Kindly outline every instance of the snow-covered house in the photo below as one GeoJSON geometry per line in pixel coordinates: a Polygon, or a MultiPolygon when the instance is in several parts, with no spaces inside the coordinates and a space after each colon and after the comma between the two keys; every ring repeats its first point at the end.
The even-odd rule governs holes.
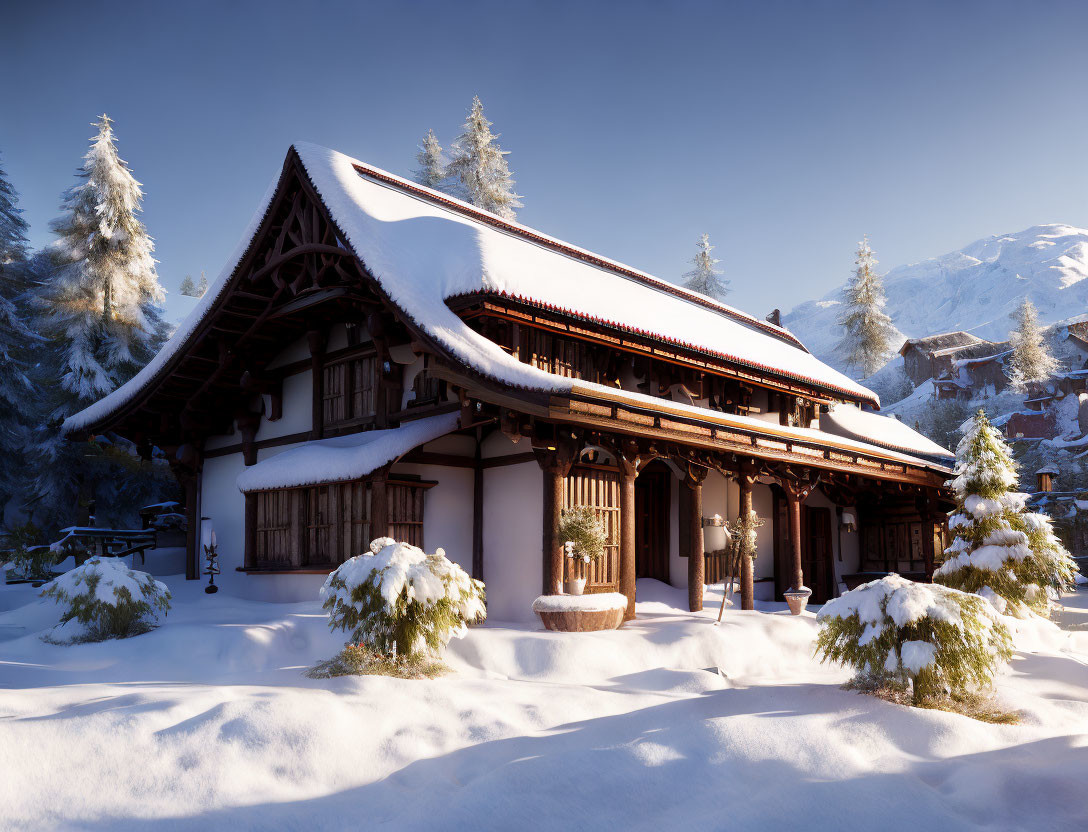
{"type": "Polygon", "coordinates": [[[955,331],[906,340],[898,352],[903,358],[904,372],[916,388],[929,379],[937,379],[954,371],[954,363],[962,359],[977,358],[994,354],[1000,351],[998,345],[963,331],[955,331]]]}
{"type": "Polygon", "coordinates": [[[691,607],[700,608],[704,580],[719,580],[727,533],[722,524],[748,503],[769,522],[759,530],[754,586],[767,597],[806,583],[819,603],[859,572],[929,573],[949,502],[944,486],[951,454],[895,420],[860,409],[880,404],[872,392],[818,360],[783,328],[321,147],[295,145],[225,270],[161,353],[129,383],[65,422],[72,438],[110,431],[131,438],[148,455],[155,446],[168,453],[185,493],[189,577],[199,576],[201,517],[216,530],[226,589],[261,599],[311,597],[326,572],[382,534],[445,552],[487,583],[490,616],[501,620],[527,618],[534,595],[557,592],[568,566],[554,528],[564,506],[591,505],[608,531],[607,554],[589,570],[589,591],[619,590],[634,600],[636,576],[688,586],[691,607]]]}

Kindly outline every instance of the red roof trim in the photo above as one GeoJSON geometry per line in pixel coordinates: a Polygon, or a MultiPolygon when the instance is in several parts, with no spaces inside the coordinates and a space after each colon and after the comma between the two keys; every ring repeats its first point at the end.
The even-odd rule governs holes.
{"type": "Polygon", "coordinates": [[[642,272],[632,269],[588,251],[544,235],[428,189],[359,162],[352,162],[353,166],[358,173],[380,181],[471,218],[590,264],[616,273],[659,291],[670,294],[730,318],[745,325],[754,327],[809,352],[806,347],[789,331],[728,306],[642,272]]]}
{"type": "Polygon", "coordinates": [[[615,321],[604,319],[523,296],[510,294],[504,290],[477,290],[468,294],[473,295],[502,297],[585,321],[596,323],[669,343],[696,352],[714,356],[744,367],[804,383],[817,389],[837,393],[851,400],[869,402],[878,405],[878,399],[874,396],[870,397],[798,374],[714,350],[615,321]]]}

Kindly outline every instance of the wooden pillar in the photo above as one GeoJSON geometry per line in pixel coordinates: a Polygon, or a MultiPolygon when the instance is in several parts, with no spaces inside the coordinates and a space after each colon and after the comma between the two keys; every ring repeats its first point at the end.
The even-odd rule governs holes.
{"type": "Polygon", "coordinates": [[[688,564],[688,590],[689,610],[693,612],[702,610],[703,604],[705,562],[702,521],[702,478],[696,480],[690,477],[684,482],[692,491],[688,518],[681,518],[681,522],[687,522],[690,530],[690,548],[688,564]]]}
{"type": "MultiPolygon", "coordinates": [[[[752,558],[745,553],[741,557],[740,571],[741,587],[741,610],[754,610],[754,571],[752,558]]],[[[755,479],[753,466],[742,466],[738,480],[739,484],[739,516],[746,519],[753,511],[752,489],[755,479]]]]}
{"type": "Polygon", "coordinates": [[[200,520],[198,487],[199,477],[195,472],[186,472],[180,476],[184,492],[186,523],[186,580],[195,580],[200,578],[199,562],[200,552],[200,520]]]}
{"type": "Polygon", "coordinates": [[[627,597],[627,606],[624,616],[625,621],[635,618],[636,586],[635,483],[637,475],[637,465],[621,464],[620,499],[620,546],[619,591],[627,597]]]}
{"type": "Polygon", "coordinates": [[[308,342],[311,355],[312,387],[312,415],[311,438],[316,439],[323,438],[324,434],[324,356],[326,343],[325,334],[319,330],[312,330],[307,333],[308,342]]]}
{"type": "Polygon", "coordinates": [[[935,558],[934,541],[935,525],[934,506],[936,501],[932,491],[927,488],[922,497],[918,498],[917,505],[922,522],[923,534],[922,547],[925,573],[927,582],[932,582],[935,558]]]}
{"type": "Polygon", "coordinates": [[[257,563],[256,541],[258,518],[258,495],[253,492],[246,492],[244,496],[244,518],[245,526],[244,549],[244,567],[248,569],[256,567],[257,563]]]}
{"type": "Polygon", "coordinates": [[[798,590],[804,586],[804,579],[802,565],[801,512],[800,513],[802,499],[796,489],[786,487],[786,491],[788,512],[789,536],[791,551],[791,565],[790,590],[798,590]]]}
{"type": "Polygon", "coordinates": [[[388,471],[384,470],[376,473],[371,482],[370,527],[372,540],[388,536],[388,498],[387,483],[388,471]]]}
{"type": "Polygon", "coordinates": [[[533,448],[543,474],[542,522],[542,591],[544,595],[560,594],[563,575],[563,542],[559,540],[556,533],[564,503],[565,479],[580,449],[581,444],[569,439],[565,439],[548,446],[533,448]]]}
{"type": "Polygon", "coordinates": [[[472,555],[472,577],[479,580],[484,580],[483,520],[483,481],[484,471],[482,461],[482,430],[478,428],[477,432],[473,463],[473,522],[472,555]]]}

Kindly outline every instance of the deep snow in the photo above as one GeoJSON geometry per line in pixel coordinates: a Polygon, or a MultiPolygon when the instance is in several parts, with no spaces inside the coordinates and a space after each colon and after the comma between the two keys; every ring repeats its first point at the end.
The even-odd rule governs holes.
{"type": "Polygon", "coordinates": [[[637,620],[612,633],[564,634],[490,622],[449,645],[450,676],[414,681],[375,677],[310,680],[302,669],[335,653],[343,640],[329,633],[317,601],[283,606],[203,594],[201,585],[169,578],[175,604],[163,628],[125,641],[62,647],[38,639],[53,611],[25,587],[0,587],[0,675],[0,828],[144,829],[157,820],[172,829],[486,829],[841,828],[920,829],[1073,829],[1088,824],[1088,595],[1076,595],[1058,618],[1065,631],[1041,622],[1012,622],[1022,649],[998,681],[1004,704],[1025,711],[1021,726],[994,726],[943,712],[908,709],[838,688],[848,673],[812,659],[813,614],[791,618],[780,605],[762,604],[763,612],[726,611],[722,626],[714,626],[720,595],[709,589],[703,614],[682,612],[687,592],[641,580],[637,620]]]}

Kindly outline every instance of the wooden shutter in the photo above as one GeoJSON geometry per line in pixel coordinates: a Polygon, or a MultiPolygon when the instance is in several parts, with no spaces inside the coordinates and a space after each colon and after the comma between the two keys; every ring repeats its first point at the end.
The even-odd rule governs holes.
{"type": "MultiPolygon", "coordinates": [[[[566,480],[564,508],[587,506],[594,508],[606,532],[605,555],[591,566],[587,575],[587,590],[600,592],[616,591],[618,587],[620,502],[619,487],[620,477],[617,471],[579,466],[572,469],[566,480]]],[[[570,559],[565,559],[568,568],[570,559]]]]}
{"type": "Polygon", "coordinates": [[[399,542],[405,542],[424,549],[423,524],[423,506],[425,486],[405,483],[396,483],[390,482],[387,489],[388,509],[388,535],[399,542]]]}
{"type": "Polygon", "coordinates": [[[376,359],[373,355],[352,360],[351,365],[351,375],[353,383],[353,390],[351,414],[350,418],[357,418],[375,415],[375,399],[376,359]]]}
{"type": "Polygon", "coordinates": [[[257,492],[256,564],[257,568],[280,569],[335,566],[354,556],[366,551],[370,541],[369,495],[366,482],[358,481],[320,485],[304,488],[257,492]]]}
{"type": "Polygon", "coordinates": [[[299,545],[298,523],[300,491],[296,490],[257,492],[257,502],[256,557],[258,566],[276,568],[296,568],[301,565],[301,551],[299,545]]]}

